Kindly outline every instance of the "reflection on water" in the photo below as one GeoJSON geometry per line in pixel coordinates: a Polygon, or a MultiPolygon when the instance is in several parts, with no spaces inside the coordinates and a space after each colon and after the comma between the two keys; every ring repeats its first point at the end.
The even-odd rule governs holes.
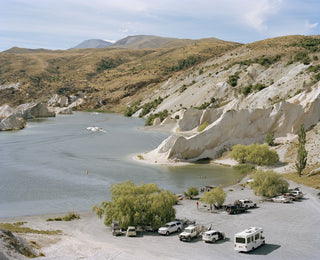
{"type": "Polygon", "coordinates": [[[66,212],[72,210],[90,210],[93,205],[109,198],[109,191],[111,184],[131,179],[137,184],[154,182],[161,188],[172,190],[172,192],[179,193],[191,186],[203,186],[207,184],[220,185],[228,185],[240,177],[230,168],[201,164],[186,166],[156,166],[141,164],[127,158],[132,154],[138,154],[155,148],[170,134],[158,132],[145,131],[138,129],[144,125],[144,119],[127,118],[117,114],[102,114],[78,112],[72,115],[29,121],[25,130],[0,133],[0,217],[19,216],[34,214],[66,212]],[[95,132],[86,129],[91,126],[102,128],[104,132],[99,131],[95,132]]]}

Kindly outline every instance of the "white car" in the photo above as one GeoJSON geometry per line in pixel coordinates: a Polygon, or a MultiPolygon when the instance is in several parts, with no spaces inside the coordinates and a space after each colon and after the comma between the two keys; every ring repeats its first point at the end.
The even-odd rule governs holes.
{"type": "Polygon", "coordinates": [[[129,226],[126,233],[126,236],[131,237],[135,237],[136,235],[136,228],[133,226],[129,226]]]}
{"type": "Polygon", "coordinates": [[[202,236],[202,240],[207,243],[213,243],[218,240],[224,240],[225,238],[225,233],[223,232],[218,231],[214,230],[210,230],[205,232],[204,232],[202,236]]]}
{"type": "Polygon", "coordinates": [[[255,204],[252,200],[246,199],[242,200],[239,200],[243,205],[245,207],[248,209],[249,208],[253,208],[257,207],[256,202],[255,204]]]}
{"type": "Polygon", "coordinates": [[[182,223],[179,221],[171,221],[173,222],[166,223],[164,227],[160,227],[158,231],[159,234],[164,235],[168,235],[175,232],[180,232],[182,229],[182,223]]]}
{"type": "Polygon", "coordinates": [[[291,200],[288,198],[284,196],[281,195],[273,198],[272,199],[273,202],[285,203],[289,203],[291,200]]]}

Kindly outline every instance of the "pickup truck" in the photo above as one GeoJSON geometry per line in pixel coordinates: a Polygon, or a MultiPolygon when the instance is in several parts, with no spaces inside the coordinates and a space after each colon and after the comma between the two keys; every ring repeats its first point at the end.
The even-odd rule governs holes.
{"type": "Polygon", "coordinates": [[[248,210],[247,209],[245,206],[239,205],[228,205],[226,206],[226,210],[229,214],[233,214],[242,213],[248,210]]]}
{"type": "Polygon", "coordinates": [[[210,230],[205,232],[204,232],[202,236],[202,240],[207,243],[213,243],[218,240],[224,240],[225,238],[225,233],[223,232],[218,231],[214,230],[210,230]]]}
{"type": "Polygon", "coordinates": [[[171,221],[173,222],[166,223],[164,227],[160,227],[158,230],[158,233],[162,235],[167,235],[167,237],[170,233],[179,232],[182,230],[182,223],[179,221],[171,221]]]}
{"type": "Polygon", "coordinates": [[[244,206],[248,209],[249,208],[253,208],[257,207],[256,202],[255,204],[252,200],[246,199],[242,199],[244,200],[239,200],[243,205],[244,206]]]}
{"type": "Polygon", "coordinates": [[[195,238],[199,237],[203,230],[203,226],[197,225],[191,225],[187,227],[184,230],[179,236],[180,241],[188,241],[188,242],[195,238]]]}

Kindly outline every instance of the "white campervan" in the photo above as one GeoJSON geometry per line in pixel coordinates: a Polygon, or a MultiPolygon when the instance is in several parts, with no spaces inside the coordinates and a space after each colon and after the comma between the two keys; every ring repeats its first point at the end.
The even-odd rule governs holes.
{"type": "Polygon", "coordinates": [[[262,245],[265,244],[265,239],[263,233],[263,229],[259,227],[252,227],[243,231],[236,234],[235,234],[234,238],[235,242],[235,250],[247,252],[253,250],[262,245]]]}

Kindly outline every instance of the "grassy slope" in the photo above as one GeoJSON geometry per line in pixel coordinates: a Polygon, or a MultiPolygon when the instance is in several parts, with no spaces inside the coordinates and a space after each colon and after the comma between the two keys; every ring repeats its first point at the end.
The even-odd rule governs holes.
{"type": "MultiPolygon", "coordinates": [[[[169,78],[173,73],[170,68],[177,65],[179,60],[191,56],[195,56],[202,60],[212,58],[240,45],[230,42],[206,40],[188,42],[189,45],[180,47],[182,43],[175,43],[177,47],[135,50],[110,48],[61,51],[47,51],[43,50],[29,51],[18,49],[14,50],[15,53],[0,53],[0,84],[2,85],[20,82],[20,90],[1,90],[0,95],[0,105],[7,103],[14,106],[33,100],[45,100],[55,93],[68,95],[86,92],[90,100],[83,109],[93,108],[98,109],[110,109],[118,111],[125,106],[126,98],[142,91],[144,96],[159,83],[169,78]],[[115,68],[97,71],[98,65],[104,58],[121,63],[115,68]]],[[[144,98],[139,93],[136,98],[144,98]]]]}
{"type": "MultiPolygon", "coordinates": [[[[216,69],[230,66],[241,61],[258,57],[273,57],[280,54],[282,59],[286,64],[296,53],[307,51],[297,44],[302,40],[311,37],[299,36],[287,36],[269,39],[244,45],[236,43],[223,41],[213,38],[198,40],[186,40],[178,39],[168,42],[162,48],[142,49],[135,50],[119,48],[89,49],[61,51],[10,49],[11,53],[4,52],[0,53],[0,84],[2,85],[20,82],[20,90],[8,89],[0,90],[0,105],[7,103],[13,106],[35,100],[48,100],[53,94],[70,95],[86,93],[88,102],[79,109],[95,109],[121,111],[128,105],[140,99],[144,99],[151,96],[167,79],[182,72],[175,72],[171,70],[172,66],[177,66],[180,60],[186,59],[191,56],[197,57],[201,61],[211,60],[216,63],[216,69]],[[102,59],[116,63],[117,67],[98,71],[97,70],[102,59]]],[[[309,52],[311,58],[313,54],[309,52]]]]}

